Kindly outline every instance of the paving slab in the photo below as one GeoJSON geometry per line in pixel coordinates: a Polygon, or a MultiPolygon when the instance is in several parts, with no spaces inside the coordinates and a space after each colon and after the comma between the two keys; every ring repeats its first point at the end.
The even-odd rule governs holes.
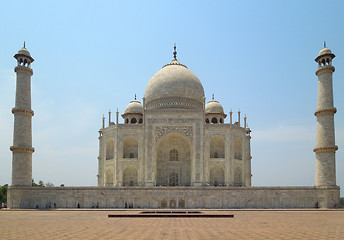
{"type": "MultiPolygon", "coordinates": [[[[108,218],[108,214],[137,214],[143,210],[132,210],[128,211],[122,210],[113,211],[104,209],[98,210],[59,210],[0,210],[0,239],[99,239],[133,239],[137,240],[144,239],[150,240],[159,239],[185,239],[189,240],[198,239],[301,239],[344,239],[344,211],[338,210],[323,211],[319,210],[296,210],[290,211],[276,210],[272,211],[230,210],[220,211],[226,214],[234,214],[235,218],[117,218],[108,218]]],[[[211,214],[218,214],[219,211],[201,210],[211,214]]]]}

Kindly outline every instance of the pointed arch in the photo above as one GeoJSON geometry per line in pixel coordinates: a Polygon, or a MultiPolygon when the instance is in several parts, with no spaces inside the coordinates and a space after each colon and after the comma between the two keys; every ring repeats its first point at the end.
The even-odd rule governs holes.
{"type": "Polygon", "coordinates": [[[123,158],[138,158],[138,142],[137,138],[133,136],[128,136],[130,137],[126,137],[123,142],[123,158]]]}
{"type": "Polygon", "coordinates": [[[234,158],[238,160],[242,160],[242,141],[238,138],[236,138],[234,144],[234,158]]]}
{"type": "Polygon", "coordinates": [[[225,181],[224,183],[225,178],[224,174],[224,170],[222,166],[215,166],[211,168],[210,173],[210,185],[219,186],[224,185],[225,181]]]}
{"type": "Polygon", "coordinates": [[[242,186],[242,172],[240,167],[236,167],[235,169],[234,176],[234,185],[237,186],[242,186]]]}
{"type": "Polygon", "coordinates": [[[114,179],[113,175],[114,177],[114,172],[112,167],[108,167],[107,169],[106,167],[106,186],[113,186],[114,184],[113,177],[114,179]]]}
{"type": "Polygon", "coordinates": [[[176,200],[172,199],[171,201],[170,199],[170,208],[176,208],[176,200]]]}
{"type": "Polygon", "coordinates": [[[130,165],[126,167],[123,172],[123,185],[126,186],[137,186],[138,184],[138,173],[137,169],[133,166],[130,165]]]}
{"type": "Polygon", "coordinates": [[[178,203],[178,208],[185,208],[185,200],[184,199],[180,199],[178,203]]]}
{"type": "Polygon", "coordinates": [[[219,136],[214,136],[210,141],[210,158],[225,158],[225,142],[223,137],[219,136]]]}
{"type": "Polygon", "coordinates": [[[167,208],[167,201],[164,199],[162,199],[161,202],[160,206],[162,207],[160,208],[167,208]]]}
{"type": "Polygon", "coordinates": [[[106,143],[106,160],[110,160],[114,158],[114,140],[111,138],[107,140],[106,143]]]}
{"type": "Polygon", "coordinates": [[[171,185],[174,186],[178,185],[181,186],[189,186],[191,183],[191,144],[189,138],[182,134],[177,132],[173,131],[162,137],[157,143],[155,148],[156,168],[156,185],[167,186],[171,185]]]}

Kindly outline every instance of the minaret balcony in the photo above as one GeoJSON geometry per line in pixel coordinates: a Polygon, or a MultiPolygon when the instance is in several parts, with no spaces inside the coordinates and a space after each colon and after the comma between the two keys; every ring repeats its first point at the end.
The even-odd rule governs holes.
{"type": "Polygon", "coordinates": [[[31,68],[23,66],[16,66],[14,70],[15,72],[24,71],[28,72],[30,75],[33,75],[33,70],[31,68]]]}
{"type": "Polygon", "coordinates": [[[328,71],[333,72],[335,71],[335,67],[334,67],[331,65],[325,65],[327,66],[322,66],[317,69],[315,73],[317,75],[321,74],[320,73],[328,71]]]}

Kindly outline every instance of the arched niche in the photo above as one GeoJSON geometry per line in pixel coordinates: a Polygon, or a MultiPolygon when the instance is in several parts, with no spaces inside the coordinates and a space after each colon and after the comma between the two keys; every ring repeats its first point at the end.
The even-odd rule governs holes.
{"type": "Polygon", "coordinates": [[[234,173],[234,185],[237,186],[242,186],[242,172],[240,167],[236,167],[234,173]]]}
{"type": "Polygon", "coordinates": [[[175,132],[171,132],[160,139],[157,144],[155,150],[155,154],[157,165],[157,175],[156,184],[163,186],[175,185],[184,186],[189,186],[191,183],[191,145],[187,137],[179,133],[175,132]]]}
{"type": "Polygon", "coordinates": [[[124,169],[123,174],[123,185],[126,186],[137,186],[138,182],[138,173],[137,169],[133,166],[128,166],[124,169]]]}
{"type": "Polygon", "coordinates": [[[214,136],[210,141],[210,158],[224,158],[225,156],[225,142],[223,138],[224,137],[218,136],[214,136]]]}
{"type": "Polygon", "coordinates": [[[176,149],[172,149],[170,152],[170,161],[178,161],[178,151],[176,149]]]}
{"type": "Polygon", "coordinates": [[[224,185],[225,181],[224,172],[224,170],[222,166],[215,166],[211,168],[210,173],[210,185],[216,186],[220,186],[224,185]]]}
{"type": "Polygon", "coordinates": [[[185,208],[185,200],[181,199],[180,199],[178,203],[178,208],[185,208]]]}
{"type": "Polygon", "coordinates": [[[234,142],[234,158],[238,160],[242,160],[242,141],[238,138],[236,138],[234,142]]]}
{"type": "Polygon", "coordinates": [[[128,136],[130,137],[126,137],[123,142],[123,158],[138,158],[138,143],[137,138],[136,138],[132,136],[128,136]]]}
{"type": "Polygon", "coordinates": [[[108,139],[106,142],[106,160],[110,160],[114,158],[114,141],[111,137],[111,139],[108,139]]]}
{"type": "Polygon", "coordinates": [[[163,208],[167,208],[167,202],[164,198],[162,201],[161,199],[160,207],[163,208]]]}
{"type": "Polygon", "coordinates": [[[113,177],[114,179],[114,171],[112,167],[108,167],[107,169],[106,167],[106,174],[105,178],[106,182],[106,186],[113,186],[114,184],[113,177]]]}
{"type": "Polygon", "coordinates": [[[133,117],[130,122],[132,123],[130,124],[136,124],[137,123],[137,119],[134,117],[133,117]]]}
{"type": "Polygon", "coordinates": [[[172,199],[171,201],[170,199],[170,206],[168,207],[172,208],[176,208],[177,207],[176,204],[176,200],[172,199]]]}

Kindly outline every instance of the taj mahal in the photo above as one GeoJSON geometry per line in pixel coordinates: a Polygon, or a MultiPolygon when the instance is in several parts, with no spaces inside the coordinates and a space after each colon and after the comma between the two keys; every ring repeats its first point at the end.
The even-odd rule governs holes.
{"type": "Polygon", "coordinates": [[[234,117],[231,110],[226,114],[220,102],[215,99],[214,94],[210,101],[206,101],[203,85],[198,77],[182,63],[177,60],[177,51],[174,45],[173,60],[161,68],[148,82],[142,102],[135,97],[128,105],[121,115],[123,123],[119,120],[119,111],[113,118],[110,111],[107,120],[103,115],[102,126],[99,130],[98,186],[90,187],[53,187],[37,188],[31,186],[32,174],[32,156],[33,152],[31,123],[34,113],[31,108],[31,77],[33,73],[31,66],[34,60],[25,45],[13,57],[18,61],[15,70],[17,77],[15,108],[11,109],[14,116],[14,131],[13,144],[10,148],[13,154],[12,165],[12,184],[9,188],[8,197],[9,208],[42,208],[49,203],[59,208],[90,208],[96,203],[102,208],[122,208],[129,206],[136,208],[312,208],[316,207],[327,208],[336,208],[339,204],[339,188],[336,184],[335,152],[338,148],[335,143],[334,115],[337,111],[333,104],[332,74],[335,70],[331,63],[335,56],[326,45],[319,53],[315,60],[318,66],[316,73],[318,80],[318,101],[315,113],[317,121],[317,141],[314,149],[316,172],[314,186],[287,187],[259,187],[251,186],[251,158],[250,142],[251,138],[246,116],[242,116],[239,110],[234,117]]]}
{"type": "Polygon", "coordinates": [[[116,118],[116,123],[112,122],[109,114],[109,125],[105,128],[105,122],[100,130],[100,141],[98,186],[201,186],[205,185],[222,186],[251,186],[250,130],[246,125],[246,116],[243,128],[240,123],[240,111],[237,122],[232,123],[232,112],[230,112],[230,123],[225,123],[226,115],[220,103],[213,99],[205,104],[204,90],[201,82],[194,73],[176,59],[177,52],[175,47],[173,60],[167,64],[151,78],[146,88],[142,104],[136,99],[130,102],[122,115],[125,124],[118,124],[118,111],[116,118]]]}

